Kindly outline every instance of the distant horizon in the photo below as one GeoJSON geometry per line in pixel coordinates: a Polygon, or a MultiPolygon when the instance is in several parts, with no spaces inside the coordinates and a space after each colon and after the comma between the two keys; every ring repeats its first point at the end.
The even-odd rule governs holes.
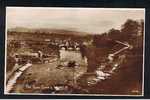
{"type": "Polygon", "coordinates": [[[38,7],[7,7],[6,10],[6,17],[7,15],[6,21],[7,29],[19,28],[36,29],[49,29],[66,30],[73,31],[84,32],[92,34],[100,34],[106,32],[113,28],[116,29],[120,30],[122,25],[126,22],[127,19],[138,20],[144,20],[145,18],[145,14],[144,9],[130,9],[112,8],[114,9],[106,8],[64,8],[48,7],[44,8],[38,7]]]}

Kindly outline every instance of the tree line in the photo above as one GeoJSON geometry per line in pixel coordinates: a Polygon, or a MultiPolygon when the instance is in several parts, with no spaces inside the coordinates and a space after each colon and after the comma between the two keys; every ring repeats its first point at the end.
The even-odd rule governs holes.
{"type": "Polygon", "coordinates": [[[99,35],[98,34],[94,35],[93,40],[94,40],[94,44],[98,46],[99,45],[109,46],[107,44],[107,41],[112,40],[118,40],[123,42],[127,42],[133,44],[134,44],[134,42],[138,40],[135,40],[139,37],[143,38],[144,28],[144,21],[142,19],[137,21],[137,20],[128,19],[123,25],[122,25],[120,30],[118,29],[113,28],[111,29],[107,32],[103,33],[99,35]]]}

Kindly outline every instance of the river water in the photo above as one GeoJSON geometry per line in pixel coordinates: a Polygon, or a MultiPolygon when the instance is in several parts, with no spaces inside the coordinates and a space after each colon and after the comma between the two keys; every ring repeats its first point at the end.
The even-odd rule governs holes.
{"type": "Polygon", "coordinates": [[[87,58],[86,57],[82,57],[82,55],[80,51],[73,51],[63,50],[59,50],[60,54],[60,61],[75,61],[79,64],[87,64],[87,58]]]}

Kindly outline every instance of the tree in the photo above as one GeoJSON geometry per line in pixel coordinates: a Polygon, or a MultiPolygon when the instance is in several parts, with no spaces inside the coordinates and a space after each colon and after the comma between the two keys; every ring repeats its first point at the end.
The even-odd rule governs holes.
{"type": "Polygon", "coordinates": [[[113,28],[111,29],[110,29],[108,33],[108,37],[113,40],[120,40],[121,39],[121,35],[120,32],[121,34],[120,30],[118,30],[113,28]]]}
{"type": "Polygon", "coordinates": [[[122,35],[125,41],[127,39],[132,39],[132,37],[134,37],[138,35],[140,24],[136,21],[129,19],[122,25],[121,31],[122,35]]]}
{"type": "Polygon", "coordinates": [[[142,37],[144,33],[144,20],[142,18],[140,22],[141,32],[142,37]]]}

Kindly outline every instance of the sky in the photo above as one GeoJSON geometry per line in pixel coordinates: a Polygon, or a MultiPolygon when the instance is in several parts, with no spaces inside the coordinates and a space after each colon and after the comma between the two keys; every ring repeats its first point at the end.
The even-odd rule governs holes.
{"type": "Polygon", "coordinates": [[[45,7],[46,8],[40,7],[7,7],[6,10],[6,24],[8,29],[11,28],[19,27],[30,28],[41,28],[60,29],[65,29],[83,32],[93,33],[101,33],[106,32],[110,29],[113,28],[120,29],[122,24],[128,19],[138,20],[143,19],[145,18],[144,9],[128,9],[118,8],[114,9],[108,8],[63,8],[45,7]]]}

